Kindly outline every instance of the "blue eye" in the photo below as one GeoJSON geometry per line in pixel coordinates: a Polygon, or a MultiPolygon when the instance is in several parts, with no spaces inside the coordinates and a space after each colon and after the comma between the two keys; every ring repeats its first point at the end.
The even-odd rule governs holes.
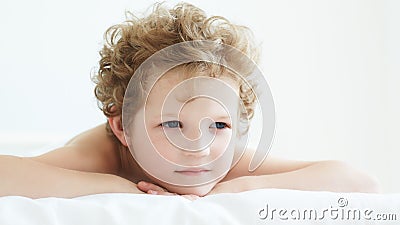
{"type": "Polygon", "coordinates": [[[214,128],[221,129],[229,128],[229,127],[226,123],[222,122],[217,122],[213,123],[210,127],[210,128],[214,128]]]}
{"type": "Polygon", "coordinates": [[[160,124],[162,127],[171,128],[182,128],[182,125],[180,121],[176,121],[177,120],[173,121],[170,121],[164,122],[160,124]]]}

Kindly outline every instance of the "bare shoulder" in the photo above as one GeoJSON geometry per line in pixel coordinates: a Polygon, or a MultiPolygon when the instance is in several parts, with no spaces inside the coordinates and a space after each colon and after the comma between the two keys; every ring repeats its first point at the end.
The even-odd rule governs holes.
{"type": "Polygon", "coordinates": [[[288,172],[296,170],[312,165],[315,162],[305,161],[291,160],[278,157],[269,154],[262,163],[255,171],[251,172],[249,170],[249,166],[253,156],[255,149],[248,148],[244,153],[235,166],[229,171],[227,175],[224,179],[224,181],[232,179],[243,176],[252,176],[265,175],[288,172]]]}
{"type": "Polygon", "coordinates": [[[105,144],[108,145],[112,144],[111,136],[110,138],[108,135],[106,129],[106,124],[102,124],[83,132],[69,140],[65,145],[66,146],[80,145],[101,146],[105,144]]]}
{"type": "Polygon", "coordinates": [[[54,150],[39,156],[29,158],[36,161],[63,168],[82,171],[117,174],[119,169],[120,163],[118,145],[113,138],[108,135],[106,131],[106,125],[102,124],[86,131],[73,138],[63,146],[54,150]]]}

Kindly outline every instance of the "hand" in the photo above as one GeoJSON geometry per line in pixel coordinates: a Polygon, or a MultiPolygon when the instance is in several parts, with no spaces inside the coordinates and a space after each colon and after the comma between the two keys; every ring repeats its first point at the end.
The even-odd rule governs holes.
{"type": "MultiPolygon", "coordinates": [[[[110,185],[111,191],[108,192],[126,193],[141,194],[145,194],[143,191],[138,188],[138,185],[126,179],[119,176],[108,174],[104,174],[104,176],[107,176],[109,180],[107,182],[107,179],[101,179],[103,180],[107,183],[106,184],[110,185]]],[[[103,185],[103,187],[107,187],[107,185],[103,185]]]]}
{"type": "MultiPolygon", "coordinates": [[[[152,183],[145,182],[143,181],[139,181],[137,185],[138,189],[148,194],[159,195],[164,195],[171,196],[178,195],[177,193],[173,193],[169,192],[163,188],[159,186],[152,183]]],[[[188,195],[179,195],[193,201],[199,199],[200,197],[196,195],[192,194],[188,195]]]]}
{"type": "Polygon", "coordinates": [[[239,177],[234,179],[218,183],[214,187],[207,195],[210,195],[222,193],[236,193],[245,191],[250,190],[249,185],[249,184],[251,181],[251,177],[249,176],[242,176],[244,177],[239,177]]]}

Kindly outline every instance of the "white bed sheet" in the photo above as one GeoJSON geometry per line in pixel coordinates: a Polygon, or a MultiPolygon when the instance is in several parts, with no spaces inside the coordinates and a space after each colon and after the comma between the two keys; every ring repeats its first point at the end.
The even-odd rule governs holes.
{"type": "Polygon", "coordinates": [[[191,201],[180,196],[161,196],[141,194],[102,194],[85,196],[71,199],[53,198],[32,199],[18,196],[0,197],[0,225],[60,225],[69,224],[73,225],[84,224],[108,225],[119,224],[123,225],[140,224],[227,224],[231,225],[240,224],[370,224],[384,225],[389,224],[400,224],[400,194],[374,194],[319,192],[273,189],[261,189],[236,194],[230,193],[207,196],[195,201],[191,201]],[[360,211],[361,217],[353,219],[352,209],[360,211]],[[315,212],[310,219],[306,210],[315,212]],[[364,215],[366,210],[370,210],[369,219],[364,215]],[[376,220],[385,216],[388,220],[376,220]],[[346,214],[350,210],[350,216],[347,220],[346,214]],[[342,220],[341,212],[346,213],[342,220]],[[331,214],[337,208],[337,213],[331,214]],[[286,213],[279,212],[286,209],[286,213]],[[274,218],[271,217],[274,209],[274,218]]]}

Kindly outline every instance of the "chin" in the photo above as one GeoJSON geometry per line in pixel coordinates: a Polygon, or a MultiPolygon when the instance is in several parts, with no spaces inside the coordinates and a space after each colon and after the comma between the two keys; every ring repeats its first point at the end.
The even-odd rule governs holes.
{"type": "Polygon", "coordinates": [[[211,183],[199,186],[189,187],[176,186],[168,185],[163,186],[168,189],[169,192],[171,192],[183,195],[193,194],[199,196],[204,196],[212,190],[212,188],[217,184],[213,182],[214,183],[211,183]]]}
{"type": "Polygon", "coordinates": [[[220,181],[224,178],[226,174],[225,175],[216,180],[212,181],[212,182],[201,185],[193,186],[188,186],[190,187],[184,186],[175,185],[168,183],[164,182],[151,176],[148,176],[151,181],[155,184],[160,186],[168,190],[169,192],[178,194],[183,195],[187,195],[191,194],[199,196],[204,196],[208,194],[215,186],[220,181]]]}

